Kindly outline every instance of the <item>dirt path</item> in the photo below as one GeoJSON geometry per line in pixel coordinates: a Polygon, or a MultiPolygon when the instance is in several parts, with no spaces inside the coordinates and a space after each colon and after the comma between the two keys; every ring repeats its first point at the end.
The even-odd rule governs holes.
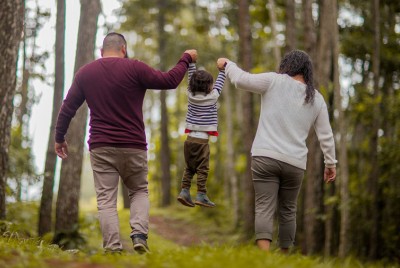
{"type": "Polygon", "coordinates": [[[179,245],[184,246],[192,246],[197,245],[206,240],[200,237],[194,228],[185,222],[174,219],[166,218],[162,216],[150,216],[150,230],[153,231],[164,238],[170,240],[179,245]]]}
{"type": "MultiPolygon", "coordinates": [[[[192,227],[185,222],[178,220],[164,217],[164,216],[157,215],[155,216],[150,216],[149,223],[149,227],[150,231],[155,233],[160,236],[177,244],[181,246],[193,246],[201,244],[203,242],[209,242],[205,238],[200,236],[197,230],[192,227]]],[[[133,251],[130,240],[124,240],[123,238],[122,242],[123,246],[128,252],[133,251]]]]}

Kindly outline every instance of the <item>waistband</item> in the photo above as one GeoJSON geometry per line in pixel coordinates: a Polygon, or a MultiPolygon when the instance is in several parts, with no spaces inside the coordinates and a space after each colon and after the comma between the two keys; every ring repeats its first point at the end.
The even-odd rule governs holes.
{"type": "Polygon", "coordinates": [[[197,137],[188,136],[187,137],[186,141],[197,143],[207,144],[208,143],[208,139],[196,138],[197,137]]]}

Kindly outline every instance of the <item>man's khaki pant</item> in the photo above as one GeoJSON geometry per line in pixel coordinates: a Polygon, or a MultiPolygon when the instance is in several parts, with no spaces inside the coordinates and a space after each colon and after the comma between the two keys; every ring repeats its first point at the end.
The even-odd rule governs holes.
{"type": "Polygon", "coordinates": [[[103,238],[103,248],[110,250],[122,249],[122,245],[120,240],[119,221],[117,211],[117,200],[119,176],[128,190],[130,202],[130,224],[132,231],[130,235],[139,234],[139,233],[147,235],[148,231],[149,213],[148,183],[147,178],[148,171],[147,158],[147,151],[130,148],[100,147],[91,150],[90,155],[94,178],[95,189],[97,197],[98,214],[103,238]]]}

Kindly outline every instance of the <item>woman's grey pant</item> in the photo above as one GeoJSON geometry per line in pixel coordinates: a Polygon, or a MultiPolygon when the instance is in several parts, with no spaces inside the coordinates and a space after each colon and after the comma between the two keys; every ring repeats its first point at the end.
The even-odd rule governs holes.
{"type": "Polygon", "coordinates": [[[279,248],[288,248],[293,245],[295,237],[296,227],[296,220],[297,200],[304,174],[304,170],[293,166],[281,161],[266,157],[258,156],[252,157],[252,173],[255,192],[255,230],[256,240],[266,239],[272,241],[273,231],[273,223],[275,211],[277,210],[279,226],[279,248]]]}
{"type": "Polygon", "coordinates": [[[103,238],[103,248],[111,250],[122,249],[122,245],[120,240],[119,221],[117,211],[117,201],[119,176],[128,190],[130,202],[130,224],[132,231],[130,235],[139,234],[148,234],[149,211],[148,185],[147,176],[148,172],[147,157],[147,152],[143,150],[130,148],[101,147],[91,150],[90,155],[94,178],[95,189],[97,197],[98,214],[103,238]]]}

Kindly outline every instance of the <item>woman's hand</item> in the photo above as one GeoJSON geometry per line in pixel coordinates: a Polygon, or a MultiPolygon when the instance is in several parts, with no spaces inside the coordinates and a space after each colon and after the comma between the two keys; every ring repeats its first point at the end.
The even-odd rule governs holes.
{"type": "Polygon", "coordinates": [[[224,70],[227,62],[228,62],[228,59],[226,58],[219,58],[217,61],[217,68],[220,70],[224,70]]]}
{"type": "Polygon", "coordinates": [[[324,180],[326,183],[330,183],[335,181],[336,175],[336,168],[334,167],[325,167],[324,174],[324,180]]]}

